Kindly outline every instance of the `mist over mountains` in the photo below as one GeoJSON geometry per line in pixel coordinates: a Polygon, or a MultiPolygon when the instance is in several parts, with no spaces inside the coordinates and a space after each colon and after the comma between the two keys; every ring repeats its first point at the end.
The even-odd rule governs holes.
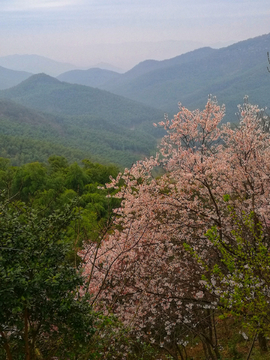
{"type": "Polygon", "coordinates": [[[13,86],[15,86],[22,81],[28,78],[33,74],[28,72],[22,71],[11,70],[0,66],[0,90],[12,87],[13,86]]]}
{"type": "MultiPolygon", "coordinates": [[[[97,86],[101,88],[157,108],[172,114],[176,112],[178,102],[192,109],[204,106],[208,95],[212,94],[216,96],[220,104],[225,103],[227,111],[226,121],[237,121],[234,115],[237,110],[237,105],[242,102],[245,95],[249,95],[251,102],[263,107],[270,107],[269,94],[270,88],[269,74],[266,69],[267,65],[267,52],[270,47],[270,35],[268,34],[231,45],[222,49],[201,48],[168,60],[158,61],[148,60],[139,64],[124,74],[120,74],[115,78],[97,86]]],[[[62,79],[72,82],[69,72],[61,75],[62,79]]]]}
{"type": "MultiPolygon", "coordinates": [[[[205,47],[165,60],[146,60],[124,73],[101,68],[75,69],[71,65],[48,61],[44,58],[35,64],[28,61],[28,68],[31,72],[13,70],[2,67],[0,58],[0,123],[0,134],[8,136],[27,139],[45,141],[44,147],[50,149],[49,144],[54,144],[51,149],[58,145],[57,152],[68,154],[68,158],[77,160],[87,156],[102,162],[114,162],[127,167],[139,158],[154,153],[157,141],[162,135],[162,130],[153,128],[152,123],[162,120],[165,112],[171,117],[177,112],[179,102],[190,109],[203,108],[210,93],[217,96],[218,103],[226,105],[226,116],[224,121],[237,122],[237,105],[242,103],[245,95],[249,95],[251,102],[263,107],[270,107],[270,78],[267,68],[267,52],[270,48],[270,33],[219,49],[205,47]],[[57,74],[57,69],[62,71],[56,78],[48,75],[50,69],[57,74]],[[48,74],[31,75],[38,69],[48,74]]],[[[18,57],[14,56],[13,60],[19,61],[18,57]]],[[[7,142],[12,140],[5,138],[7,142]]]]}
{"type": "Polygon", "coordinates": [[[13,70],[29,72],[33,74],[40,73],[45,73],[52,76],[57,76],[63,72],[71,70],[77,68],[73,65],[68,63],[64,63],[60,62],[42,56],[31,54],[33,55],[22,55],[14,54],[16,55],[11,55],[0,57],[0,66],[13,70]]]}
{"type": "Polygon", "coordinates": [[[62,74],[57,77],[58,80],[63,81],[74,84],[78,84],[93,87],[102,87],[102,85],[115,80],[116,82],[119,78],[119,73],[112,71],[104,69],[98,68],[91,68],[87,70],[73,70],[66,72],[62,74]]]}

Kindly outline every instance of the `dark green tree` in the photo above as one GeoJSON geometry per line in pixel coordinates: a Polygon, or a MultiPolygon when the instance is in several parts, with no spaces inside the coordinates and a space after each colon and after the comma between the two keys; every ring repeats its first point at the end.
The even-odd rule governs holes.
{"type": "Polygon", "coordinates": [[[71,205],[67,206],[62,210],[57,210],[50,215],[46,215],[33,209],[21,202],[13,203],[1,199],[0,208],[0,358],[32,360],[37,359],[50,359],[54,357],[61,359],[77,359],[84,353],[85,347],[93,334],[93,314],[86,295],[82,295],[83,278],[78,268],[70,263],[68,255],[73,247],[66,235],[67,228],[74,219],[74,213],[71,205]]]}
{"type": "Polygon", "coordinates": [[[19,194],[21,200],[30,202],[35,196],[37,192],[43,190],[46,184],[47,174],[46,167],[42,164],[38,162],[33,162],[35,163],[30,163],[23,166],[17,169],[19,170],[15,173],[13,185],[13,192],[19,194]]]}

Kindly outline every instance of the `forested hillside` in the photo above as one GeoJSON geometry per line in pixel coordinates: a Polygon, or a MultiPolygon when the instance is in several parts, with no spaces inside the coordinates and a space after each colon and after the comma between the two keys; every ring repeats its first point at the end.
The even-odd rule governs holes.
{"type": "Polygon", "coordinates": [[[262,107],[269,107],[270,84],[266,73],[267,61],[267,51],[269,51],[270,34],[268,34],[234,44],[230,46],[216,50],[210,49],[200,49],[173,59],[150,63],[144,62],[119,78],[119,80],[103,85],[102,88],[144,103],[151,106],[159,108],[168,113],[176,113],[178,101],[193,109],[202,107],[208,94],[215,94],[221,103],[225,103],[227,112],[226,121],[238,121],[234,115],[237,105],[242,102],[245,95],[250,96],[251,101],[262,107]]]}
{"type": "Polygon", "coordinates": [[[189,52],[171,59],[161,61],[153,60],[145,60],[123,74],[100,69],[79,70],[69,71],[58,76],[58,80],[84,85],[100,87],[113,92],[117,87],[125,86],[130,81],[134,80],[140,76],[155,70],[190,62],[201,59],[215,52],[215,50],[210,48],[200,48],[200,49],[189,52]],[[97,80],[97,75],[99,76],[97,80]]]}
{"type": "Polygon", "coordinates": [[[270,90],[265,70],[267,66],[267,52],[269,48],[270,34],[243,41],[220,49],[202,48],[181,55],[174,58],[160,61],[152,60],[143,61],[130,70],[123,74],[109,74],[114,77],[110,80],[107,72],[100,70],[100,80],[96,81],[96,71],[92,69],[85,71],[80,71],[61,74],[60,78],[71,83],[83,84],[95,86],[140,102],[153,107],[158,108],[171,115],[177,111],[177,106],[179,102],[193,109],[202,107],[208,94],[215,94],[221,103],[226,103],[227,114],[223,121],[238,122],[235,112],[237,106],[247,94],[252,101],[262,107],[269,107],[270,103],[267,94],[270,90]]]}
{"type": "Polygon", "coordinates": [[[35,75],[13,88],[1,92],[0,113],[0,124],[1,134],[10,137],[5,137],[5,146],[0,149],[2,154],[15,160],[14,164],[24,163],[23,158],[27,161],[44,160],[49,154],[65,155],[71,161],[89,158],[106,163],[116,163],[122,166],[129,166],[139,158],[149,155],[156,147],[157,138],[163,133],[153,127],[153,122],[163,119],[163,112],[107,92],[85,86],[73,85],[61,82],[44,74],[35,75]],[[29,155],[29,146],[33,146],[33,151],[29,155]],[[21,141],[30,139],[28,144],[21,141]],[[44,147],[44,155],[42,155],[41,147],[44,147]],[[7,101],[3,98],[13,99],[7,101]],[[35,141],[41,141],[39,145],[35,141]],[[21,146],[21,152],[17,146],[21,146]]]}
{"type": "Polygon", "coordinates": [[[153,116],[160,116],[162,113],[154,108],[140,104],[139,103],[108,92],[86,86],[74,85],[62,82],[45,74],[38,74],[31,77],[15,87],[0,92],[0,97],[13,100],[25,106],[47,112],[68,115],[88,115],[97,116],[115,124],[120,124],[126,127],[135,127],[142,123],[153,120],[153,116]]]}

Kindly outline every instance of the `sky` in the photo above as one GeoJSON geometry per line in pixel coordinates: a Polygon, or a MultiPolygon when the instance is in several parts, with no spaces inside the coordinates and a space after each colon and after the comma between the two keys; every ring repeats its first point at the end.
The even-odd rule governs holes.
{"type": "Polygon", "coordinates": [[[58,61],[68,62],[81,67],[89,67],[100,62],[105,62],[126,70],[140,61],[150,58],[160,60],[172,57],[202,46],[222,47],[243,40],[265,34],[270,33],[270,0],[265,0],[0,0],[0,56],[16,54],[35,54],[45,56],[58,61]]]}

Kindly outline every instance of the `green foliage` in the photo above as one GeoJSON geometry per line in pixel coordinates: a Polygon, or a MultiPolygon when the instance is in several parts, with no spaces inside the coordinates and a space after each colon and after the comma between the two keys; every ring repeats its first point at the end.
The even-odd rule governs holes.
{"type": "MultiPolygon", "coordinates": [[[[55,143],[48,141],[41,140],[35,133],[31,135],[34,138],[30,138],[28,135],[24,135],[24,130],[18,135],[14,136],[10,135],[0,135],[0,155],[1,157],[9,159],[11,164],[14,166],[19,166],[27,163],[39,161],[40,162],[46,162],[49,156],[53,156],[56,154],[60,155],[66,158],[70,162],[79,161],[87,157],[92,159],[92,156],[89,151],[85,151],[73,148],[63,145],[56,140],[55,143]]],[[[13,133],[13,129],[11,127],[7,133],[13,133]]],[[[101,161],[102,159],[95,155],[95,159],[101,161]]],[[[52,137],[50,140],[53,141],[52,137]]]]}
{"type": "Polygon", "coordinates": [[[26,360],[36,359],[38,354],[44,358],[50,358],[57,355],[59,359],[77,359],[79,354],[83,352],[93,334],[93,314],[87,296],[81,295],[80,289],[83,285],[83,279],[78,269],[70,264],[67,256],[73,245],[67,237],[67,230],[69,225],[74,219],[74,212],[71,206],[66,206],[62,211],[57,210],[46,216],[43,212],[38,211],[20,202],[11,203],[2,199],[0,206],[0,314],[0,348],[6,352],[7,359],[18,359],[24,354],[26,360]]]}
{"type": "Polygon", "coordinates": [[[25,201],[29,201],[31,197],[33,197],[38,191],[42,191],[45,187],[47,171],[44,165],[37,162],[34,163],[26,164],[16,171],[14,178],[13,183],[12,189],[14,193],[20,193],[21,200],[25,201]]]}
{"type": "Polygon", "coordinates": [[[211,281],[208,280],[208,286],[209,290],[220,296],[220,306],[226,309],[228,313],[241,318],[243,325],[249,328],[253,334],[256,331],[265,333],[269,333],[269,300],[268,291],[270,283],[270,256],[267,245],[266,235],[263,230],[262,224],[258,221],[254,213],[246,214],[242,214],[240,219],[232,207],[228,206],[234,227],[231,231],[232,241],[229,243],[227,238],[221,238],[217,229],[215,226],[207,231],[206,235],[221,255],[221,264],[216,264],[211,267],[211,281]]]}
{"type": "Polygon", "coordinates": [[[88,353],[88,359],[95,360],[113,360],[111,359],[120,360],[124,359],[133,360],[156,360],[160,354],[159,350],[149,344],[148,344],[136,339],[136,337],[132,336],[127,328],[115,316],[99,314],[95,324],[96,328],[96,331],[89,344],[88,353]]]}
{"type": "Polygon", "coordinates": [[[117,167],[113,165],[106,166],[86,160],[83,161],[83,166],[79,166],[76,162],[70,165],[64,157],[54,155],[49,158],[47,164],[43,164],[38,162],[26,164],[19,167],[14,167],[10,165],[8,159],[0,158],[0,189],[5,189],[7,198],[11,198],[17,201],[23,201],[47,215],[56,209],[61,209],[71,201],[77,199],[77,212],[80,216],[70,223],[68,232],[70,237],[74,240],[79,248],[83,240],[95,239],[105,226],[105,229],[110,222],[113,208],[119,205],[119,200],[107,196],[111,191],[101,189],[110,180],[110,176],[116,177],[119,171],[117,167]]]}
{"type": "MultiPolygon", "coordinates": [[[[102,187],[110,180],[110,176],[116,176],[120,170],[114,165],[102,165],[84,159],[82,167],[77,163],[69,164],[66,158],[54,155],[50,157],[46,163],[35,162],[16,167],[11,166],[8,159],[0,158],[0,188],[2,192],[0,206],[0,357],[11,359],[28,359],[50,358],[55,355],[60,359],[88,359],[88,353],[95,354],[98,346],[91,341],[95,329],[104,328],[109,320],[105,317],[97,321],[89,305],[89,297],[81,294],[84,282],[79,270],[81,260],[77,254],[84,242],[95,241],[110,222],[113,209],[120,201],[106,196],[115,190],[103,190],[102,187]]],[[[115,319],[110,331],[118,331],[115,319]]],[[[99,338],[101,351],[104,342],[99,338]]]]}

